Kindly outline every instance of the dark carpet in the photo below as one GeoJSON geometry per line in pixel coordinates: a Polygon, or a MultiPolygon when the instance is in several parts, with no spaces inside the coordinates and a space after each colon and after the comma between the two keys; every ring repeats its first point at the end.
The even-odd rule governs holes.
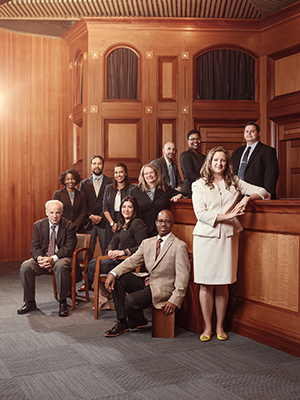
{"type": "MultiPolygon", "coordinates": [[[[115,311],[100,311],[99,320],[94,320],[92,311],[93,301],[88,302],[79,301],[77,309],[66,318],[58,318],[58,304],[53,296],[51,276],[37,277],[36,292],[36,300],[39,309],[26,315],[17,315],[16,311],[22,304],[22,290],[19,278],[19,262],[0,263],[0,400],[50,400],[143,399],[148,400],[157,399],[254,400],[266,399],[271,400],[300,400],[300,359],[230,332],[227,342],[219,342],[214,335],[210,342],[200,343],[199,335],[177,328],[175,339],[151,338],[151,327],[141,330],[127,333],[115,338],[104,338],[103,333],[115,324],[115,311]]],[[[146,315],[151,321],[151,312],[147,311],[146,315]]]]}

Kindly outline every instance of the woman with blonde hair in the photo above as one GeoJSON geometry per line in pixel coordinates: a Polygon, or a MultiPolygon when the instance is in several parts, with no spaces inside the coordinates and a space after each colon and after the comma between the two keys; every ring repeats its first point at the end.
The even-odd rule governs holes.
{"type": "Polygon", "coordinates": [[[210,341],[213,329],[212,324],[212,315],[214,304],[216,311],[216,332],[218,340],[227,340],[223,325],[228,302],[228,284],[234,283],[237,279],[238,247],[239,232],[243,229],[237,217],[245,214],[246,208],[249,201],[268,198],[268,194],[265,189],[246,183],[234,175],[228,151],[221,145],[210,150],[205,162],[201,169],[201,178],[192,184],[192,200],[197,222],[193,232],[194,238],[193,248],[194,256],[194,281],[200,284],[199,296],[204,322],[204,330],[200,337],[200,341],[210,341]],[[237,201],[241,194],[245,196],[240,202],[237,201]]]}
{"type": "Polygon", "coordinates": [[[161,210],[168,208],[168,200],[175,201],[183,197],[181,193],[164,183],[163,179],[160,172],[156,166],[152,164],[145,164],[141,169],[139,177],[139,184],[130,190],[130,195],[134,196],[138,202],[140,214],[140,218],[143,219],[147,226],[149,238],[158,234],[157,233],[155,222],[158,214],[161,210]]]}

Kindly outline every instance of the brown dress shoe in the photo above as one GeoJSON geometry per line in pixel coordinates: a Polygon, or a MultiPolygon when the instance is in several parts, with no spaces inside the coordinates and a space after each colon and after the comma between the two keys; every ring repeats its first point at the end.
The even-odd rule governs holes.
{"type": "Polygon", "coordinates": [[[62,301],[64,302],[60,302],[59,309],[59,316],[61,317],[65,317],[69,315],[69,312],[66,301],[62,301]]]}
{"type": "Polygon", "coordinates": [[[21,308],[17,310],[17,313],[20,314],[24,314],[29,313],[29,312],[37,309],[37,308],[35,300],[31,300],[33,301],[25,302],[25,303],[21,308]]]}
{"type": "Polygon", "coordinates": [[[77,288],[78,292],[82,292],[85,291],[85,283],[83,283],[78,289],[77,288]]]}

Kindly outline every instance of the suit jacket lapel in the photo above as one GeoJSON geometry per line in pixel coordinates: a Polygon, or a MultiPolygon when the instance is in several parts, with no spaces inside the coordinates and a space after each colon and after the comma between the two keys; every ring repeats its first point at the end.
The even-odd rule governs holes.
{"type": "Polygon", "coordinates": [[[46,244],[47,243],[48,245],[49,241],[49,220],[47,217],[44,221],[42,229],[43,233],[43,236],[46,244]]]}
{"type": "Polygon", "coordinates": [[[251,166],[251,164],[261,149],[262,145],[261,146],[261,142],[258,142],[258,143],[252,153],[248,161],[246,168],[247,169],[250,164],[251,166]]]}
{"type": "Polygon", "coordinates": [[[56,243],[58,247],[59,248],[60,248],[59,244],[63,237],[63,233],[65,224],[63,218],[62,218],[59,224],[57,235],[57,238],[56,243]]]}
{"type": "Polygon", "coordinates": [[[100,196],[104,191],[106,187],[106,181],[107,179],[105,175],[103,175],[103,178],[101,186],[99,191],[97,199],[98,198],[100,197],[100,196]]]}
{"type": "MultiPolygon", "coordinates": [[[[173,233],[171,233],[171,234],[167,240],[164,244],[163,247],[160,252],[156,260],[155,261],[153,266],[151,270],[153,270],[158,265],[161,260],[166,254],[168,251],[170,247],[173,243],[175,238],[173,233]]],[[[156,245],[154,248],[154,257],[155,259],[156,249],[156,245]]],[[[156,241],[155,242],[156,244],[156,241]]]]}
{"type": "Polygon", "coordinates": [[[89,179],[88,183],[89,183],[88,187],[91,193],[94,198],[97,198],[94,188],[93,179],[93,174],[89,179]]]}

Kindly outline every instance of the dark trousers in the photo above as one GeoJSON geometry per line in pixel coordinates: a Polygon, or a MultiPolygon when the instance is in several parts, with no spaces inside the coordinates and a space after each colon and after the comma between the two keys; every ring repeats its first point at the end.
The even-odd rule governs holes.
{"type": "Polygon", "coordinates": [[[139,277],[131,273],[127,273],[116,279],[113,294],[114,303],[117,315],[117,319],[128,319],[128,326],[132,329],[138,326],[146,324],[147,321],[143,314],[143,310],[151,305],[152,305],[152,296],[150,286],[145,287],[144,278],[139,277]]]}
{"type": "Polygon", "coordinates": [[[95,246],[96,246],[97,238],[98,236],[101,251],[103,256],[105,253],[105,231],[106,233],[105,227],[103,228],[98,227],[100,226],[94,225],[91,230],[85,230],[84,232],[92,235],[91,240],[90,249],[91,247],[90,258],[91,259],[92,259],[94,254],[95,246]]]}
{"type": "MultiPolygon", "coordinates": [[[[43,274],[47,274],[48,270],[40,267],[38,263],[32,258],[23,262],[20,269],[20,278],[24,291],[24,302],[35,300],[35,277],[43,274]]],[[[58,301],[65,301],[69,290],[71,265],[72,259],[70,258],[61,258],[56,261],[53,266],[53,272],[55,276],[56,286],[58,301]]]]}

